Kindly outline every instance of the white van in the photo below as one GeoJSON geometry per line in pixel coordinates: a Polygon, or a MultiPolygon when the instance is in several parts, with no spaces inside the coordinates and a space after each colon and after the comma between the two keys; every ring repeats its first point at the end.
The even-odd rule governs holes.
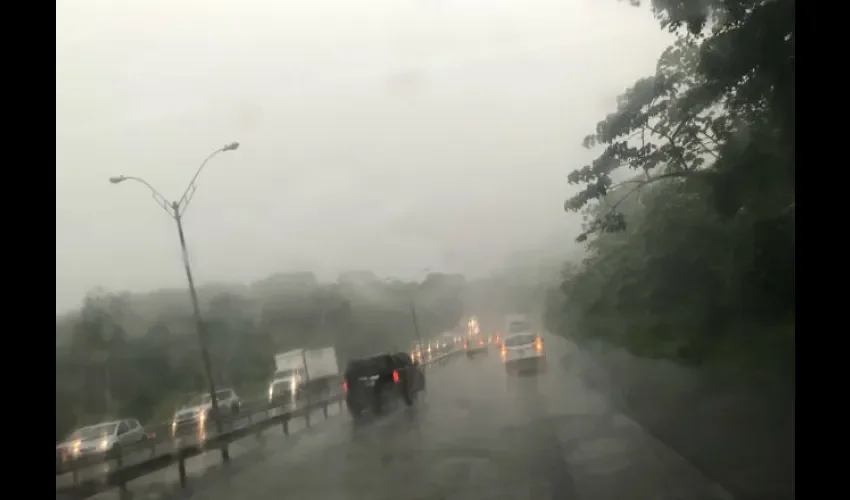
{"type": "Polygon", "coordinates": [[[546,359],[542,337],[534,332],[530,323],[525,317],[513,315],[506,319],[505,333],[501,348],[501,356],[508,374],[512,374],[524,372],[540,372],[546,370],[546,359]]]}

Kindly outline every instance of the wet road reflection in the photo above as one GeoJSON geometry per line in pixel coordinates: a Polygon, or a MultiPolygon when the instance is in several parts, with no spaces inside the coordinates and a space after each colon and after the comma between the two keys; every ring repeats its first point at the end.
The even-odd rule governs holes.
{"type": "Polygon", "coordinates": [[[284,450],[267,449],[264,459],[197,492],[192,496],[209,500],[236,498],[251,500],[286,498],[358,500],[409,499],[571,499],[597,500],[728,499],[729,495],[673,452],[646,434],[639,426],[614,411],[603,396],[586,387],[579,373],[558,361],[565,356],[577,356],[565,340],[546,337],[550,369],[542,376],[507,377],[496,353],[471,360],[461,357],[429,374],[429,389],[414,408],[398,408],[389,415],[355,424],[345,415],[314,436],[284,450]]]}

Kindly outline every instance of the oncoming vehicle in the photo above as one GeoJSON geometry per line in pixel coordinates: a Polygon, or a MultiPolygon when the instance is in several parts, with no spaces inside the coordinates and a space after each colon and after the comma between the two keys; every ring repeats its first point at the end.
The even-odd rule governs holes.
{"type": "Polygon", "coordinates": [[[489,340],[490,344],[497,346],[500,346],[502,342],[502,337],[500,333],[499,332],[495,332],[489,336],[489,340]]]}
{"type": "Polygon", "coordinates": [[[116,454],[122,446],[138,443],[146,440],[148,435],[136,419],[126,419],[124,420],[108,422],[85,427],[78,429],[72,433],[61,443],[56,447],[58,462],[63,463],[73,459],[78,459],[86,456],[98,454],[116,454]]]}
{"type": "Polygon", "coordinates": [[[442,354],[446,353],[450,351],[454,348],[454,339],[453,335],[449,332],[445,332],[436,338],[436,344],[438,351],[442,354]]]}
{"type": "Polygon", "coordinates": [[[470,336],[464,340],[463,348],[468,358],[472,358],[477,354],[482,354],[487,355],[489,352],[489,340],[485,335],[478,335],[470,336]]]}
{"type": "Polygon", "coordinates": [[[506,372],[510,374],[528,372],[546,371],[546,358],[542,338],[533,332],[530,323],[523,318],[514,318],[509,320],[503,342],[501,346],[501,356],[506,368],[506,372]]]}
{"type": "Polygon", "coordinates": [[[419,343],[415,344],[410,353],[411,357],[414,362],[421,363],[423,358],[423,354],[424,350],[422,345],[419,343]]]}
{"type": "MultiPolygon", "coordinates": [[[[209,394],[202,394],[195,397],[176,412],[173,418],[171,429],[172,437],[176,437],[184,431],[205,433],[212,414],[212,402],[209,394]]],[[[222,415],[233,415],[239,412],[241,405],[241,401],[233,389],[221,389],[216,391],[217,406],[222,415]]]]}
{"type": "Polygon", "coordinates": [[[268,392],[268,397],[270,402],[279,403],[287,403],[292,404],[300,394],[299,388],[303,375],[303,371],[296,368],[278,371],[270,384],[268,392]]]}
{"type": "Polygon", "coordinates": [[[277,404],[292,405],[312,398],[325,397],[329,396],[332,387],[337,389],[339,381],[339,370],[335,348],[331,346],[317,349],[296,349],[275,355],[275,362],[276,370],[268,390],[268,399],[270,403],[277,404]]]}
{"type": "Polygon", "coordinates": [[[418,393],[425,389],[425,377],[418,364],[405,353],[400,352],[391,354],[383,354],[349,362],[344,374],[343,383],[346,404],[350,414],[356,419],[368,410],[377,415],[382,413],[387,404],[400,399],[408,406],[412,406],[418,393]]]}

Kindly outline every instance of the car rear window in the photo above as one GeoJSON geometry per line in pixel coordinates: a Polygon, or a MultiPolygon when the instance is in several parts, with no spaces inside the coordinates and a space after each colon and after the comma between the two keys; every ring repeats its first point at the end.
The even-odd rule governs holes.
{"type": "Polygon", "coordinates": [[[505,346],[512,347],[530,344],[535,342],[536,338],[535,334],[524,334],[522,335],[517,335],[508,337],[505,341],[505,346]]]}
{"type": "Polygon", "coordinates": [[[392,368],[392,361],[390,356],[384,355],[358,360],[351,361],[346,370],[346,377],[357,377],[377,375],[392,368]]]}
{"type": "Polygon", "coordinates": [[[523,333],[531,331],[531,328],[529,323],[525,321],[514,321],[509,324],[508,331],[509,334],[518,333],[523,333]]]}

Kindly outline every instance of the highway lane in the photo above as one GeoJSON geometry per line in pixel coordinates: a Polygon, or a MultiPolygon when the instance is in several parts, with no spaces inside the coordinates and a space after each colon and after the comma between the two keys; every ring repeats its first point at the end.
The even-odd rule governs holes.
{"type": "Polygon", "coordinates": [[[268,447],[251,465],[221,474],[208,474],[195,488],[191,497],[206,500],[261,500],[282,498],[305,499],[374,500],[406,498],[415,499],[486,499],[675,500],[727,500],[730,495],[673,451],[665,447],[628,418],[616,412],[603,395],[588,388],[581,379],[579,352],[563,339],[546,337],[549,371],[541,377],[507,378],[494,349],[489,358],[457,359],[444,368],[430,372],[427,393],[414,409],[400,408],[384,417],[356,426],[346,415],[324,426],[312,436],[285,448],[268,447]]]}

